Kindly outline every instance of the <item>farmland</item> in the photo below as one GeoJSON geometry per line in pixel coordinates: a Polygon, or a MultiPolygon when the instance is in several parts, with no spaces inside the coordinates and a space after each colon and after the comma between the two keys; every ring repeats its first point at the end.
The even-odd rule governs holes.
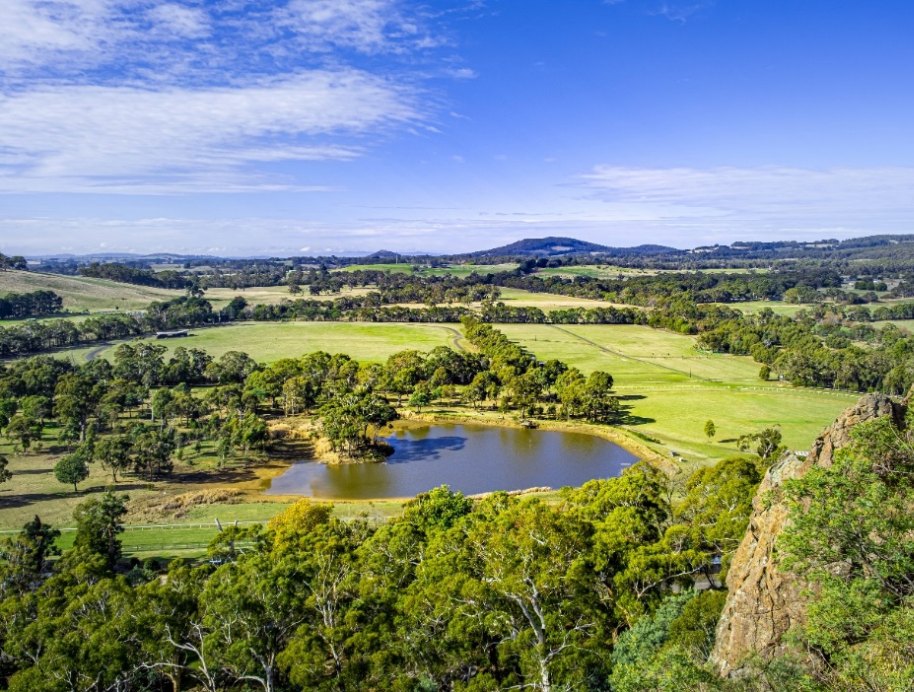
{"type": "Polygon", "coordinates": [[[797,388],[758,380],[758,365],[747,357],[699,354],[692,349],[693,338],[639,326],[552,326],[501,325],[501,330],[541,358],[558,358],[587,372],[597,369],[608,371],[615,377],[615,387],[628,409],[628,428],[659,440],[658,450],[675,451],[694,460],[714,460],[738,453],[736,437],[770,425],[780,424],[785,442],[791,449],[805,449],[834,417],[859,395],[797,388]],[[714,420],[718,431],[717,439],[710,443],[703,433],[703,424],[710,419],[714,420]]]}
{"type": "MultiPolygon", "coordinates": [[[[427,276],[444,275],[451,275],[459,277],[465,277],[475,272],[481,275],[511,271],[517,268],[517,263],[507,263],[494,265],[456,264],[448,267],[438,268],[420,267],[419,274],[427,276]]],[[[413,273],[413,265],[408,263],[380,263],[378,264],[363,264],[351,265],[334,271],[357,271],[361,270],[380,271],[399,273],[413,273]]]]}
{"type": "Polygon", "coordinates": [[[165,300],[181,295],[180,291],[119,283],[103,279],[21,271],[2,271],[0,275],[0,295],[10,292],[24,293],[40,290],[50,290],[61,296],[65,310],[76,312],[97,312],[121,310],[126,311],[142,309],[152,301],[165,300]]]}
{"type": "MultiPolygon", "coordinates": [[[[774,423],[781,423],[787,445],[802,450],[856,395],[796,388],[773,381],[761,382],[758,378],[759,365],[748,357],[698,353],[693,347],[695,338],[635,325],[499,325],[499,329],[542,359],[557,358],[588,373],[599,368],[614,375],[617,390],[629,408],[629,428],[660,440],[664,446],[698,460],[721,458],[738,452],[734,438],[774,423]],[[710,444],[703,436],[702,427],[707,419],[714,419],[721,434],[710,444]]],[[[453,346],[459,332],[456,325],[297,322],[235,324],[217,328],[193,330],[191,338],[161,342],[171,350],[179,346],[203,348],[216,358],[229,351],[244,351],[262,363],[321,350],[332,353],[346,353],[360,361],[381,362],[397,351],[413,348],[426,351],[441,345],[453,346]]],[[[111,359],[115,346],[110,346],[94,354],[111,359]]]]}
{"type": "MultiPolygon", "coordinates": [[[[384,361],[395,352],[411,348],[426,351],[440,345],[452,345],[459,334],[454,326],[430,325],[327,322],[267,322],[263,323],[237,323],[220,327],[193,330],[190,337],[159,342],[168,347],[170,352],[180,346],[202,348],[216,358],[229,351],[243,351],[259,362],[269,363],[285,357],[295,357],[321,350],[331,353],[346,353],[357,359],[372,362],[384,361]]],[[[115,346],[111,346],[97,354],[103,357],[112,358],[115,346]]]]}

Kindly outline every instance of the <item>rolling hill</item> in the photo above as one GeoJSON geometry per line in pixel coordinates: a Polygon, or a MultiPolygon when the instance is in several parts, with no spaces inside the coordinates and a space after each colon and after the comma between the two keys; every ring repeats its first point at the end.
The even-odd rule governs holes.
{"type": "Polygon", "coordinates": [[[543,257],[576,254],[593,254],[613,256],[628,255],[646,255],[676,253],[682,252],[672,247],[656,245],[643,245],[634,247],[622,248],[612,247],[565,237],[548,237],[536,239],[525,239],[503,246],[487,250],[469,253],[469,256],[520,256],[543,257]]]}

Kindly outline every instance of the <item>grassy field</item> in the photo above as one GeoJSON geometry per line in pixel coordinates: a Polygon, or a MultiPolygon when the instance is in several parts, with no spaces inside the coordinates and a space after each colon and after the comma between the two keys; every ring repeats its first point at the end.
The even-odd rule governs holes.
{"type": "MultiPolygon", "coordinates": [[[[191,337],[161,341],[171,351],[178,346],[202,348],[216,358],[229,351],[243,351],[259,362],[269,363],[284,357],[296,357],[320,350],[332,353],[345,353],[360,361],[381,362],[397,351],[412,349],[427,351],[442,344],[452,346],[458,335],[456,327],[422,324],[311,322],[248,322],[219,327],[191,330],[191,337]]],[[[98,356],[112,358],[116,343],[98,350],[98,356]]]]}
{"type": "MultiPolygon", "coordinates": [[[[536,274],[565,276],[571,278],[579,276],[608,279],[614,279],[620,276],[628,277],[651,276],[662,273],[682,273],[681,270],[650,269],[628,268],[611,265],[585,265],[581,266],[574,266],[538,269],[536,274]]],[[[766,273],[766,269],[722,269],[713,268],[709,269],[697,270],[703,273],[728,273],[737,274],[754,272],[755,273],[766,273]]]]}
{"type": "Polygon", "coordinates": [[[95,312],[117,310],[127,311],[141,309],[153,301],[166,300],[181,295],[180,291],[150,287],[137,286],[100,279],[68,276],[29,271],[0,271],[0,295],[10,292],[29,292],[39,290],[51,290],[61,296],[65,310],[95,312]]]}
{"type": "Polygon", "coordinates": [[[252,287],[244,289],[218,288],[211,288],[206,290],[204,298],[210,301],[215,309],[221,309],[237,296],[243,297],[249,305],[264,304],[276,304],[284,300],[294,300],[299,298],[309,300],[331,300],[342,297],[365,295],[372,289],[357,288],[353,289],[345,289],[337,294],[313,296],[305,288],[302,293],[296,296],[290,294],[287,286],[272,286],[270,287],[252,287]]]}
{"type": "MultiPolygon", "coordinates": [[[[90,464],[90,477],[79,485],[79,492],[58,482],[53,473],[54,464],[67,452],[56,444],[57,427],[49,424],[43,432],[41,446],[24,455],[15,454],[9,442],[0,438],[0,453],[8,458],[13,478],[0,486],[0,532],[15,531],[36,515],[57,527],[73,527],[72,510],[79,504],[111,488],[129,495],[131,511],[127,518],[128,530],[122,538],[129,553],[154,553],[158,555],[199,554],[205,545],[217,532],[216,519],[224,526],[234,523],[264,522],[287,507],[291,498],[262,498],[260,492],[270,478],[286,470],[286,462],[264,460],[250,464],[234,460],[224,469],[218,469],[208,442],[199,457],[191,453],[175,465],[175,472],[171,478],[150,483],[129,477],[112,486],[110,476],[96,464],[90,464]],[[182,513],[158,512],[154,509],[161,501],[179,493],[203,492],[229,487],[238,493],[236,503],[204,504],[191,505],[182,513]]],[[[380,521],[399,512],[403,503],[395,501],[362,502],[336,502],[333,513],[344,519],[359,517],[380,521]]],[[[66,548],[72,543],[73,533],[64,532],[60,544],[66,548]]]]}
{"type": "Polygon", "coordinates": [[[879,329],[888,324],[893,324],[899,327],[914,333],[914,320],[890,320],[886,321],[874,322],[870,323],[874,328],[879,329]]]}
{"type": "Polygon", "coordinates": [[[639,326],[623,325],[553,327],[537,325],[499,325],[508,336],[542,358],[558,358],[585,371],[605,370],[614,376],[617,390],[627,409],[627,428],[662,441],[656,449],[666,454],[673,450],[696,462],[716,460],[739,452],[735,444],[737,436],[780,423],[786,446],[798,450],[807,449],[816,436],[845,408],[855,401],[858,395],[795,388],[757,380],[759,365],[747,357],[698,354],[692,347],[694,338],[639,326]],[[703,433],[703,425],[709,419],[714,419],[718,432],[714,442],[708,442],[703,433]]]}
{"type": "MultiPolygon", "coordinates": [[[[444,275],[448,274],[460,277],[470,276],[474,271],[481,275],[510,271],[517,268],[516,262],[494,265],[455,265],[445,268],[433,268],[421,267],[420,275],[444,275]]],[[[412,273],[412,265],[407,263],[380,263],[378,264],[367,264],[351,265],[333,271],[349,271],[366,270],[383,271],[399,273],[412,273]]]]}
{"type": "Polygon", "coordinates": [[[799,311],[803,309],[809,309],[813,306],[810,304],[792,304],[781,301],[747,301],[749,302],[721,303],[719,305],[739,310],[744,314],[751,314],[756,313],[766,308],[770,308],[774,312],[779,315],[793,316],[799,311]]]}
{"type": "Polygon", "coordinates": [[[615,304],[603,301],[544,293],[535,293],[519,289],[507,288],[500,288],[500,295],[499,300],[512,307],[536,307],[547,312],[554,309],[607,307],[615,304]]]}

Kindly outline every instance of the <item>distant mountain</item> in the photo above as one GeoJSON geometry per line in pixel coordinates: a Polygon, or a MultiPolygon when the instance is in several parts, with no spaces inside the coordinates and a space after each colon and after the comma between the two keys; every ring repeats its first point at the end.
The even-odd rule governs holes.
{"type": "Polygon", "coordinates": [[[412,255],[408,253],[401,253],[382,249],[367,255],[361,256],[364,260],[393,261],[399,259],[403,259],[411,257],[412,255]]]}
{"type": "Polygon", "coordinates": [[[642,245],[634,247],[622,248],[612,247],[565,237],[547,237],[538,239],[525,239],[503,246],[487,250],[468,253],[472,256],[497,256],[522,255],[539,257],[577,254],[630,255],[650,255],[682,252],[675,248],[657,245],[642,245]]]}

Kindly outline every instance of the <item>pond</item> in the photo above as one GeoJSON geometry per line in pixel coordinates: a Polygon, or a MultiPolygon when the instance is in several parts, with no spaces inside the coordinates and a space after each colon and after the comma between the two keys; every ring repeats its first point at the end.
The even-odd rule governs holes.
{"type": "Polygon", "coordinates": [[[296,495],[325,499],[374,499],[411,497],[443,484],[468,495],[499,490],[513,490],[541,487],[578,486],[591,479],[617,476],[628,466],[637,462],[638,458],[618,445],[596,436],[578,433],[465,425],[435,425],[396,427],[391,435],[383,438],[396,450],[384,463],[330,465],[313,461],[304,461],[293,464],[283,475],[273,479],[267,495],[296,495]]]}

